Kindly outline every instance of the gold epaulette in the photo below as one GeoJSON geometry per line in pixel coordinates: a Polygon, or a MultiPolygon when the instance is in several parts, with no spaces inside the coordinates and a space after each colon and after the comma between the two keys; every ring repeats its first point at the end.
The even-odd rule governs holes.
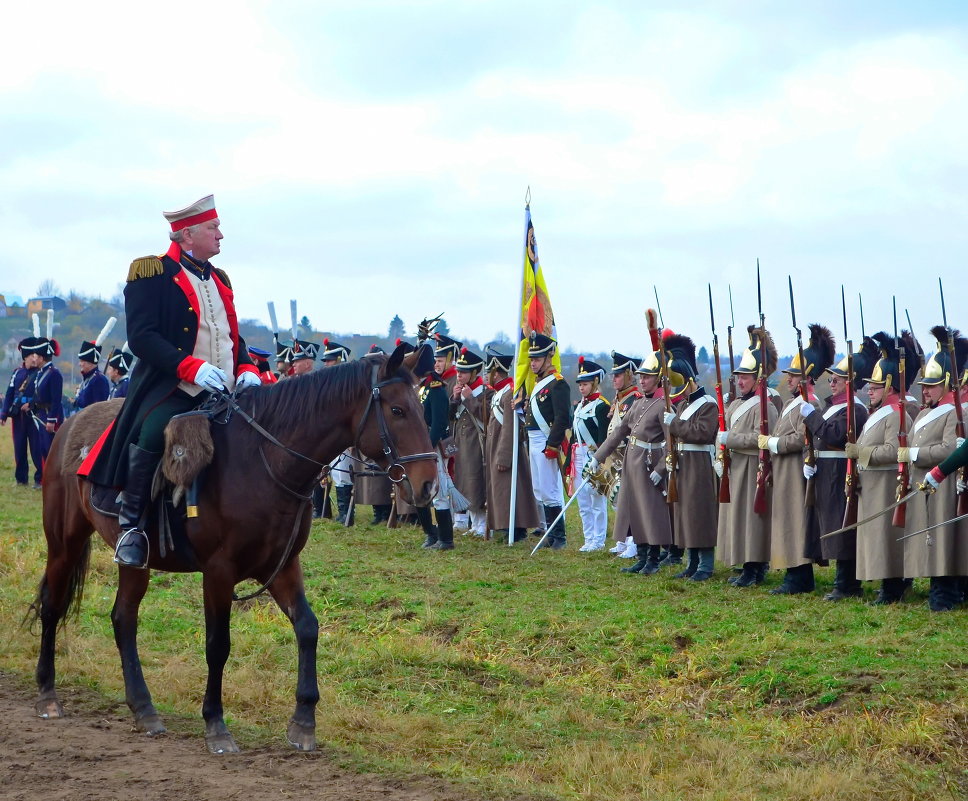
{"type": "Polygon", "coordinates": [[[232,289],[231,283],[225,271],[220,268],[213,267],[213,272],[217,275],[219,279],[228,289],[232,289]]]}
{"type": "Polygon", "coordinates": [[[131,282],[137,279],[153,277],[162,274],[164,270],[164,266],[161,260],[158,256],[147,256],[133,260],[130,266],[127,278],[127,282],[131,282]]]}
{"type": "Polygon", "coordinates": [[[602,401],[603,401],[606,406],[610,406],[611,404],[608,399],[603,396],[600,396],[602,401]]]}
{"type": "Polygon", "coordinates": [[[429,383],[429,387],[432,388],[440,387],[444,386],[444,382],[443,382],[439,380],[433,380],[429,383]]]}

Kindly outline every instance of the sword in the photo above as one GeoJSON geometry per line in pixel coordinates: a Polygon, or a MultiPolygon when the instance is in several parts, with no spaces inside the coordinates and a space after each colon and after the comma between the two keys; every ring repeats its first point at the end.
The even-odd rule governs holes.
{"type": "Polygon", "coordinates": [[[532,551],[530,555],[533,556],[540,547],[550,532],[554,527],[563,517],[567,509],[577,498],[580,490],[590,482],[591,475],[582,482],[569,499],[551,525],[547,526],[544,534],[532,551]]]}
{"type": "Polygon", "coordinates": [[[822,539],[832,537],[857,528],[882,516],[892,511],[899,506],[906,503],[912,498],[919,494],[919,489],[913,489],[897,501],[878,512],[858,522],[823,535],[819,538],[822,539]]]}
{"type": "Polygon", "coordinates": [[[899,542],[907,539],[930,531],[945,525],[952,524],[968,518],[968,513],[966,513],[945,521],[934,524],[915,532],[903,535],[896,540],[899,542]]]}

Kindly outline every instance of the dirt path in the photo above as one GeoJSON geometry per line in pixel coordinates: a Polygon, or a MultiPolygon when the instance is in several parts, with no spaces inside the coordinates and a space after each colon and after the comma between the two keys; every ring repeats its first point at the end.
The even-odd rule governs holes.
{"type": "Polygon", "coordinates": [[[158,738],[148,738],[134,730],[126,707],[82,691],[61,691],[61,698],[71,715],[63,720],[44,721],[33,713],[33,691],[9,675],[0,672],[0,799],[19,801],[180,801],[254,801],[258,799],[289,799],[327,801],[467,801],[469,793],[430,777],[391,777],[352,773],[335,765],[325,751],[306,755],[276,748],[251,749],[237,755],[214,757],[206,752],[203,740],[168,734],[158,738]]]}

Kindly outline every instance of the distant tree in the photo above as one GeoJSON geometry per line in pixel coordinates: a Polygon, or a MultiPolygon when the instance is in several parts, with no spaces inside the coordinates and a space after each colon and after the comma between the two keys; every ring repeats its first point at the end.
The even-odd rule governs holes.
{"type": "Polygon", "coordinates": [[[56,284],[53,280],[48,278],[43,280],[37,288],[37,297],[51,297],[59,295],[60,291],[56,284]]]}
{"type": "Polygon", "coordinates": [[[299,325],[303,328],[307,330],[311,330],[311,325],[310,321],[308,317],[304,315],[299,321],[299,325]]]}
{"type": "Polygon", "coordinates": [[[395,315],[390,321],[388,329],[388,336],[391,341],[394,341],[398,338],[402,338],[406,335],[404,323],[399,315],[395,315]]]}
{"type": "Polygon", "coordinates": [[[86,299],[75,290],[71,289],[67,299],[67,309],[76,314],[82,312],[87,304],[86,299]]]}
{"type": "Polygon", "coordinates": [[[709,364],[710,358],[705,346],[701,346],[698,352],[697,359],[697,364],[709,364]]]}
{"type": "Polygon", "coordinates": [[[435,333],[438,333],[445,336],[449,336],[451,335],[449,327],[445,319],[441,318],[434,329],[435,333]]]}

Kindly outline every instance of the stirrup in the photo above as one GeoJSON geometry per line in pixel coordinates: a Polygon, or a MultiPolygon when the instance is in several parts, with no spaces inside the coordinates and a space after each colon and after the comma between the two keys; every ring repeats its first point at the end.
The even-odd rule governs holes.
{"type": "Polygon", "coordinates": [[[119,565],[131,567],[137,569],[146,569],[149,556],[149,548],[150,544],[147,534],[143,531],[135,527],[123,531],[116,544],[113,561],[119,565]],[[144,540],[144,552],[142,561],[139,564],[131,561],[122,561],[118,554],[123,546],[138,547],[132,542],[125,542],[133,538],[132,535],[140,535],[144,540]]]}

